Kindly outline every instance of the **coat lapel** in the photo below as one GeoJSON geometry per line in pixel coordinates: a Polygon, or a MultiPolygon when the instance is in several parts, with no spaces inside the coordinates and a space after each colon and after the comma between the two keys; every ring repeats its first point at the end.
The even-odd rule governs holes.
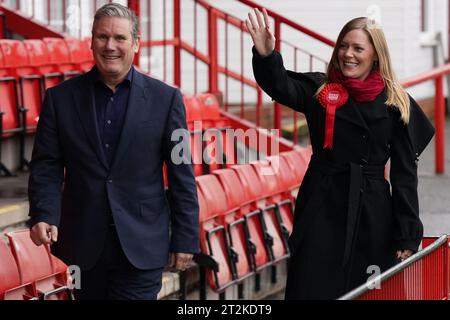
{"type": "Polygon", "coordinates": [[[342,120],[347,121],[368,131],[369,130],[367,124],[358,109],[358,106],[354,103],[352,99],[349,99],[348,101],[343,107],[336,110],[336,118],[338,118],[342,120]]]}
{"type": "Polygon", "coordinates": [[[134,70],[126,114],[120,138],[115,154],[111,168],[112,171],[119,163],[120,159],[124,157],[128,146],[132,141],[137,129],[137,125],[142,121],[143,109],[144,106],[149,104],[149,96],[148,91],[145,85],[143,76],[138,72],[134,70]]]}
{"type": "Polygon", "coordinates": [[[345,106],[341,108],[336,111],[336,117],[346,121],[348,121],[363,128],[368,131],[369,129],[366,121],[370,121],[370,122],[389,117],[389,113],[385,104],[387,98],[384,90],[382,93],[377,96],[375,100],[361,104],[355,104],[351,98],[345,106]],[[364,116],[361,114],[364,113],[364,116]]]}
{"type": "Polygon", "coordinates": [[[370,122],[386,118],[389,118],[388,106],[385,103],[387,99],[387,96],[384,90],[382,93],[377,96],[375,100],[363,104],[357,107],[358,111],[363,112],[365,120],[370,122]]]}
{"type": "Polygon", "coordinates": [[[83,76],[80,80],[76,89],[73,94],[76,108],[88,139],[100,162],[108,169],[109,167],[108,162],[101,146],[101,143],[97,127],[97,121],[95,109],[93,85],[92,76],[93,76],[92,71],[83,76]]]}

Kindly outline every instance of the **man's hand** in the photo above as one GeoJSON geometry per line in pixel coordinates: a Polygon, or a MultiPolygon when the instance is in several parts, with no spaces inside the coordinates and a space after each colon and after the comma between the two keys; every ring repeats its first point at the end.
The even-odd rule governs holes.
{"type": "Polygon", "coordinates": [[[262,56],[266,56],[272,53],[275,48],[275,38],[274,34],[270,30],[269,18],[267,12],[264,7],[262,10],[262,14],[256,7],[254,13],[256,17],[256,21],[251,13],[248,14],[249,19],[246,19],[246,25],[254,43],[257,52],[262,56]]]}
{"type": "Polygon", "coordinates": [[[34,225],[30,230],[30,237],[31,239],[37,246],[49,244],[49,245],[55,243],[53,242],[57,242],[58,233],[58,229],[55,225],[50,225],[44,222],[39,222],[34,225]]]}
{"type": "Polygon", "coordinates": [[[411,250],[407,249],[405,250],[397,250],[396,255],[397,253],[397,259],[401,260],[402,261],[410,257],[413,253],[411,250]]]}
{"type": "Polygon", "coordinates": [[[187,267],[190,263],[192,261],[193,255],[194,254],[186,253],[171,253],[169,265],[166,268],[166,270],[172,272],[181,271],[185,271],[187,267]]]}

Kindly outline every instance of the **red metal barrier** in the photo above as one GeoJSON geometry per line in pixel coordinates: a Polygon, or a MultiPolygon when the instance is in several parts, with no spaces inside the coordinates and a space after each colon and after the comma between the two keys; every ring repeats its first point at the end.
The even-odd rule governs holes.
{"type": "MultiPolygon", "coordinates": [[[[141,68],[154,76],[179,87],[184,90],[192,85],[194,93],[201,91],[209,91],[222,95],[224,108],[227,112],[232,107],[239,106],[239,116],[261,125],[281,129],[289,124],[283,121],[285,114],[292,118],[293,123],[292,141],[297,144],[298,114],[274,103],[274,126],[262,122],[263,93],[247,70],[251,63],[251,54],[245,45],[249,46],[251,41],[243,21],[218,9],[205,0],[182,1],[177,0],[157,2],[151,1],[128,0],[128,4],[140,17],[142,34],[140,54],[135,61],[141,68]],[[193,41],[188,40],[182,29],[188,23],[192,23],[193,41]],[[182,65],[185,71],[188,65],[193,65],[193,72],[181,72],[182,65]],[[157,61],[156,67],[152,67],[153,59],[157,61]],[[255,116],[250,110],[255,105],[255,116]],[[239,94],[231,93],[233,89],[238,90],[239,94]],[[163,75],[158,75],[157,66],[163,75]],[[189,12],[193,14],[193,19],[189,17],[189,12]],[[187,7],[192,4],[192,11],[187,7]],[[158,65],[161,57],[162,65],[158,65]],[[172,15],[173,21],[168,20],[172,15]]],[[[7,20],[20,31],[35,37],[52,36],[63,37],[65,32],[78,30],[79,37],[89,35],[90,29],[81,25],[82,11],[92,15],[99,6],[108,1],[99,1],[95,0],[86,7],[86,3],[79,0],[70,2],[63,0],[57,3],[49,0],[43,2],[46,14],[43,18],[43,24],[61,32],[54,32],[44,26],[40,28],[29,18],[36,19],[37,0],[30,0],[31,6],[24,8],[20,7],[21,1],[15,1],[15,8],[4,9],[11,13],[11,18],[7,20]],[[22,9],[32,14],[24,19],[17,21],[17,15],[13,11],[22,9]],[[77,16],[79,25],[69,28],[77,16]],[[78,6],[78,12],[72,10],[78,6]]],[[[315,41],[331,49],[335,43],[331,40],[268,9],[268,13],[273,24],[276,37],[276,48],[285,55],[286,67],[292,70],[305,70],[305,65],[300,66],[300,62],[308,61],[306,69],[321,71],[316,64],[320,63],[326,69],[327,61],[291,43],[284,38],[282,31],[288,27],[300,34],[308,37],[308,42],[315,41]],[[308,58],[301,60],[300,55],[308,58]]],[[[445,118],[443,87],[443,76],[450,73],[450,66],[445,66],[403,82],[406,87],[434,79],[436,88],[435,111],[436,141],[436,173],[445,172],[444,136],[445,118]]],[[[248,11],[255,7],[261,9],[261,5],[252,0],[235,0],[248,7],[248,11]]],[[[2,7],[5,2],[0,0],[2,7]]]]}
{"type": "MultiPolygon", "coordinates": [[[[173,0],[172,12],[165,13],[167,8],[164,1],[163,16],[169,16],[173,13],[173,38],[167,38],[166,34],[167,22],[164,18],[162,23],[163,33],[162,39],[156,40],[151,24],[147,22],[146,28],[146,37],[141,39],[141,47],[146,49],[147,54],[151,54],[153,49],[163,46],[163,80],[168,81],[166,71],[170,67],[165,57],[171,51],[166,51],[166,47],[173,48],[173,83],[181,88],[185,86],[181,72],[181,65],[187,65],[182,54],[186,53],[193,58],[193,65],[192,82],[187,83],[193,85],[193,94],[197,93],[202,85],[200,77],[202,73],[199,64],[206,66],[208,76],[206,90],[215,93],[222,93],[225,110],[236,104],[230,101],[230,92],[232,84],[238,84],[240,94],[235,94],[234,97],[240,97],[240,101],[237,105],[241,108],[239,115],[243,118],[247,116],[245,110],[247,106],[256,104],[256,116],[253,120],[259,125],[261,121],[262,93],[251,75],[245,74],[245,67],[251,65],[251,53],[244,49],[245,44],[252,43],[243,21],[216,8],[204,0],[197,0],[187,1],[173,0]],[[186,15],[192,11],[193,43],[184,38],[181,31],[181,25],[186,22],[186,15]],[[240,45],[239,52],[230,52],[231,35],[233,31],[238,33],[235,41],[240,45]],[[206,51],[199,45],[198,40],[206,29],[206,51]],[[248,100],[247,96],[249,88],[256,93],[256,99],[248,100]],[[230,67],[230,57],[234,54],[233,61],[239,62],[238,68],[230,67]],[[199,26],[199,22],[207,21],[207,26],[199,26]],[[205,19],[197,19],[202,13],[205,19]],[[192,4],[192,10],[188,6],[192,4]]],[[[321,42],[328,46],[333,46],[334,42],[302,26],[268,10],[269,15],[273,18],[275,31],[277,35],[277,48],[282,49],[282,45],[294,51],[294,64],[297,69],[300,54],[308,55],[309,69],[313,69],[313,63],[318,61],[326,67],[326,61],[284,40],[281,34],[281,26],[285,25],[308,36],[313,40],[321,42]]],[[[276,104],[274,118],[274,128],[281,128],[281,107],[276,104]]],[[[260,6],[250,1],[238,1],[249,7],[247,11],[260,6]]],[[[294,142],[297,142],[297,115],[294,115],[294,142]]],[[[147,17],[152,14],[152,1],[148,1],[147,8],[147,17]]],[[[148,60],[147,71],[153,72],[150,61],[148,60]]]]}
{"type": "MultiPolygon", "coordinates": [[[[287,41],[282,40],[281,29],[282,25],[286,25],[315,39],[334,48],[335,42],[309,29],[304,27],[297,23],[272,11],[267,9],[268,15],[274,19],[274,33],[276,40],[275,49],[281,52],[282,50],[281,44],[284,44],[290,47],[294,50],[294,70],[297,70],[297,65],[298,59],[297,53],[301,51],[305,53],[305,51],[287,41]]],[[[282,128],[281,117],[281,104],[275,102],[274,119],[274,127],[280,129],[282,128]]],[[[237,0],[251,8],[257,8],[262,11],[263,6],[251,0],[237,0]]],[[[293,138],[294,143],[297,144],[297,113],[294,113],[293,118],[294,123],[293,138]]],[[[327,65],[326,61],[311,54],[307,53],[309,55],[310,65],[310,70],[313,70],[313,62],[314,58],[324,63],[325,69],[327,65]]]]}
{"type": "Polygon", "coordinates": [[[405,80],[401,84],[406,88],[421,84],[427,81],[434,80],[435,86],[435,97],[434,101],[435,105],[435,125],[436,131],[435,144],[436,148],[435,155],[435,172],[442,175],[445,171],[445,101],[443,85],[444,81],[444,76],[450,74],[450,63],[432,70],[405,80]]]}
{"type": "Polygon", "coordinates": [[[340,298],[342,300],[448,300],[450,297],[450,289],[449,280],[450,238],[447,236],[443,236],[436,240],[430,238],[422,240],[423,250],[416,254],[377,277],[372,280],[340,298]]]}

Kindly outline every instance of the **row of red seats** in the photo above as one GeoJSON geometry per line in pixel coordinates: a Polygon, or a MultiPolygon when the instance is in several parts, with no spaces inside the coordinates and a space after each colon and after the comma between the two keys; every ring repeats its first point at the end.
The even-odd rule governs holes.
{"type": "MultiPolygon", "coordinates": [[[[289,250],[287,240],[293,225],[293,206],[295,197],[306,170],[311,154],[309,147],[282,153],[278,156],[273,156],[265,160],[218,170],[212,174],[196,177],[200,210],[200,236],[201,254],[195,256],[195,260],[203,269],[209,286],[215,291],[221,293],[233,284],[242,284],[243,280],[258,273],[266,267],[272,267],[280,261],[289,257],[289,250]]],[[[7,234],[11,248],[0,239],[0,299],[64,299],[73,298],[70,290],[67,286],[67,266],[51,254],[48,246],[36,246],[30,241],[28,229],[7,234]]],[[[205,296],[206,288],[203,286],[201,294],[205,296]]]]}
{"type": "MultiPolygon", "coordinates": [[[[204,93],[195,95],[183,94],[183,100],[186,112],[186,118],[189,135],[189,144],[193,166],[194,174],[197,176],[210,173],[215,170],[231,166],[237,164],[237,142],[231,134],[227,134],[226,130],[232,128],[228,119],[220,114],[220,105],[216,95],[209,93],[204,93]]],[[[166,167],[164,167],[164,174],[165,184],[167,187],[167,176],[166,167]]]]}
{"type": "Polygon", "coordinates": [[[37,246],[31,241],[28,229],[5,234],[9,241],[9,245],[0,239],[0,300],[36,300],[40,299],[49,300],[62,300],[73,299],[72,292],[67,284],[70,278],[67,273],[67,266],[60,260],[51,254],[48,246],[37,246]]]}
{"type": "Polygon", "coordinates": [[[183,98],[186,110],[186,116],[188,129],[190,133],[190,147],[193,164],[194,172],[196,176],[209,173],[215,170],[237,164],[237,142],[231,134],[227,134],[227,129],[232,129],[228,119],[221,115],[219,102],[216,96],[210,93],[203,93],[192,96],[184,94],[183,98]]]}
{"type": "MultiPolygon", "coordinates": [[[[88,40],[48,38],[41,40],[34,39],[21,41],[15,40],[0,40],[0,95],[4,97],[0,103],[0,140],[18,133],[21,134],[21,168],[29,163],[24,159],[24,135],[35,131],[39,117],[44,90],[68,78],[85,72],[91,68],[93,64],[91,50],[90,52],[88,40]]],[[[225,146],[221,156],[224,163],[236,163],[236,152],[234,143],[226,144],[226,138],[225,129],[230,127],[226,118],[221,116],[219,102],[214,95],[206,93],[194,96],[184,95],[184,101],[186,108],[188,127],[191,132],[191,139],[192,155],[197,163],[194,167],[197,176],[224,166],[217,163],[215,154],[220,146],[225,146]],[[207,154],[211,159],[208,164],[202,161],[204,150],[209,146],[213,153],[207,154]],[[211,148],[211,144],[216,144],[218,148],[211,148]],[[227,160],[224,155],[229,155],[227,160]]],[[[10,172],[2,164],[0,171],[10,172]]]]}
{"type": "MultiPolygon", "coordinates": [[[[23,41],[7,39],[0,39],[0,94],[1,98],[0,103],[0,150],[2,139],[20,133],[20,169],[29,163],[25,158],[25,135],[35,132],[40,112],[45,89],[53,86],[64,80],[81,74],[89,70],[94,64],[88,39],[82,40],[71,38],[46,38],[42,39],[28,39],[23,41]]],[[[1,163],[0,170],[9,175],[10,171],[1,163]]]]}
{"type": "MultiPolygon", "coordinates": [[[[299,187],[307,168],[311,154],[311,148],[301,148],[270,157],[266,160],[257,161],[249,164],[237,165],[230,168],[217,170],[212,174],[196,177],[200,210],[200,234],[201,254],[195,256],[194,260],[200,265],[210,288],[223,296],[226,289],[235,284],[241,285],[248,277],[259,274],[265,268],[272,267],[272,281],[276,283],[276,273],[275,264],[288,258],[290,254],[287,241],[293,225],[294,203],[299,187]]],[[[256,291],[259,287],[259,277],[255,277],[256,291]]],[[[206,298],[206,291],[204,287],[200,297],[206,298]]]]}

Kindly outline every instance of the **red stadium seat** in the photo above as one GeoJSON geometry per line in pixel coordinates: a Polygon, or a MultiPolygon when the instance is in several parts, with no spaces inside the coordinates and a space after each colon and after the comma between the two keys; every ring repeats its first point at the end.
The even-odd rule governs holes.
{"type": "Polygon", "coordinates": [[[299,187],[302,181],[308,167],[310,156],[311,158],[311,153],[310,149],[302,149],[298,151],[294,150],[281,153],[280,156],[284,158],[289,166],[292,173],[294,175],[297,182],[295,186],[291,190],[293,197],[296,197],[298,192],[299,187]]]}
{"type": "Polygon", "coordinates": [[[0,50],[0,77],[3,77],[7,75],[7,70],[5,68],[4,63],[4,59],[2,50],[0,50]]]}
{"type": "Polygon", "coordinates": [[[10,242],[12,252],[17,264],[22,284],[33,282],[39,295],[44,299],[51,299],[64,300],[71,297],[71,293],[67,286],[67,276],[66,272],[58,272],[55,268],[57,262],[51,256],[49,249],[44,246],[37,246],[31,241],[28,229],[5,234],[10,242]]]}
{"type": "Polygon", "coordinates": [[[288,234],[292,233],[294,209],[295,197],[292,196],[291,191],[293,188],[298,187],[297,181],[284,157],[280,155],[270,156],[267,160],[273,168],[274,172],[276,172],[276,176],[280,190],[280,193],[272,197],[272,200],[277,204],[283,224],[286,228],[288,234]]]}
{"type": "Polygon", "coordinates": [[[64,40],[69,50],[70,62],[75,65],[78,71],[84,73],[90,70],[94,66],[92,52],[89,45],[86,41],[75,38],[65,38],[64,40]]]}
{"type": "Polygon", "coordinates": [[[19,86],[19,103],[24,110],[26,110],[26,121],[22,124],[27,132],[35,132],[37,125],[37,120],[39,116],[43,95],[42,96],[43,85],[41,75],[37,73],[35,69],[31,67],[27,48],[22,41],[14,40],[0,40],[0,47],[3,53],[4,59],[4,67],[8,69],[8,74],[16,78],[19,86]]]}
{"type": "MultiPolygon", "coordinates": [[[[195,96],[185,95],[183,95],[183,101],[185,106],[186,112],[186,120],[188,125],[188,129],[191,131],[194,130],[194,122],[197,121],[202,121],[202,111],[201,106],[198,100],[195,96]]],[[[201,125],[201,122],[197,123],[201,125]]]]}
{"type": "Polygon", "coordinates": [[[17,80],[13,77],[0,77],[0,151],[0,172],[7,176],[11,176],[12,175],[8,168],[1,161],[2,142],[6,138],[23,131],[20,119],[19,106],[17,87],[17,80]]]}
{"type": "Polygon", "coordinates": [[[243,187],[245,197],[245,201],[241,208],[241,215],[245,218],[249,233],[248,238],[250,245],[250,251],[254,270],[259,271],[272,264],[270,253],[270,244],[268,243],[264,227],[263,215],[261,210],[258,206],[258,202],[263,201],[263,190],[260,181],[251,164],[235,165],[231,168],[236,172],[243,187]]]}
{"type": "Polygon", "coordinates": [[[35,69],[37,74],[41,75],[43,78],[43,85],[44,89],[52,87],[60,83],[63,79],[63,75],[55,65],[50,61],[50,57],[47,46],[42,40],[38,39],[27,39],[23,41],[26,48],[28,52],[30,65],[35,69]]]}
{"type": "Polygon", "coordinates": [[[60,38],[42,38],[47,47],[49,54],[50,62],[56,66],[58,71],[64,75],[64,79],[66,79],[82,74],[78,69],[76,64],[72,63],[71,60],[69,49],[64,39],[60,38]]]}
{"type": "MultiPolygon", "coordinates": [[[[274,262],[280,261],[289,257],[288,239],[289,233],[287,228],[282,219],[280,212],[280,208],[282,203],[282,199],[281,195],[283,191],[280,186],[277,176],[279,172],[278,168],[272,167],[269,161],[263,160],[251,163],[260,178],[265,202],[259,202],[259,206],[263,213],[265,229],[270,239],[271,246],[270,247],[272,257],[274,262]]],[[[289,198],[289,207],[290,209],[292,204],[289,198]]]]}
{"type": "Polygon", "coordinates": [[[250,249],[250,244],[247,237],[248,231],[244,218],[241,213],[241,207],[246,201],[243,187],[235,171],[231,169],[223,169],[214,171],[214,175],[218,178],[227,198],[228,208],[227,212],[223,217],[223,223],[227,228],[230,246],[233,253],[236,257],[236,259],[232,259],[236,273],[236,280],[240,281],[255,273],[252,267],[250,249]]]}
{"type": "Polygon", "coordinates": [[[203,127],[207,128],[222,128],[229,127],[229,121],[225,117],[221,116],[220,111],[220,104],[215,94],[209,93],[204,93],[200,94],[197,94],[196,97],[199,101],[201,106],[202,112],[203,127]]]}
{"type": "Polygon", "coordinates": [[[41,75],[37,74],[33,67],[30,66],[28,52],[23,42],[16,40],[2,39],[0,42],[0,48],[3,53],[5,66],[8,75],[14,77],[17,82],[19,102],[19,108],[22,130],[20,139],[20,167],[22,170],[25,165],[28,166],[28,162],[25,158],[25,135],[28,133],[34,133],[37,127],[43,95],[43,80],[41,75]]]}
{"type": "Polygon", "coordinates": [[[194,170],[196,175],[207,174],[215,170],[227,167],[237,163],[237,151],[234,136],[231,131],[227,134],[224,120],[222,121],[218,112],[218,105],[217,100],[214,95],[208,94],[202,94],[195,96],[184,95],[183,97],[186,110],[187,124],[191,134],[191,150],[194,161],[194,170]]]}
{"type": "Polygon", "coordinates": [[[206,164],[203,160],[203,150],[202,131],[194,131],[190,133],[190,146],[191,158],[193,162],[193,168],[195,176],[199,176],[203,174],[209,173],[209,169],[206,164]]]}
{"type": "Polygon", "coordinates": [[[15,132],[19,131],[21,129],[19,115],[19,106],[17,90],[16,82],[15,78],[11,77],[0,78],[0,96],[2,97],[0,101],[0,109],[2,121],[1,123],[2,131],[2,137],[8,136],[15,132]]]}
{"type": "MultiPolygon", "coordinates": [[[[216,177],[209,175],[205,175],[196,178],[198,187],[198,193],[200,216],[200,244],[202,255],[197,255],[196,261],[200,266],[204,265],[199,258],[204,257],[209,257],[213,261],[207,265],[206,276],[210,288],[217,292],[222,292],[234,283],[232,273],[230,260],[229,245],[227,239],[225,227],[215,219],[222,214],[226,209],[226,200],[222,190],[222,195],[215,199],[213,198],[220,193],[220,190],[211,190],[211,180],[216,177]],[[202,191],[205,190],[206,194],[202,191]]],[[[220,186],[217,180],[217,184],[220,186]]]]}
{"type": "Polygon", "coordinates": [[[37,299],[37,294],[32,284],[28,284],[22,285],[20,279],[20,275],[17,266],[16,262],[9,248],[6,243],[0,239],[0,300],[24,300],[37,299]]]}
{"type": "Polygon", "coordinates": [[[14,69],[12,68],[25,67],[33,69],[29,67],[29,60],[28,53],[22,41],[9,39],[0,39],[0,47],[3,54],[3,67],[14,69]]]}
{"type": "Polygon", "coordinates": [[[220,112],[220,108],[219,103],[215,95],[210,93],[205,93],[196,95],[201,107],[203,126],[206,128],[219,128],[224,126],[221,117],[220,112]]]}
{"type": "Polygon", "coordinates": [[[207,158],[205,160],[209,166],[209,172],[219,169],[225,168],[237,164],[237,144],[234,135],[234,130],[227,130],[227,128],[206,128],[203,134],[204,148],[203,154],[207,158]]]}
{"type": "Polygon", "coordinates": [[[186,117],[188,129],[190,133],[190,144],[191,158],[193,162],[193,169],[196,176],[199,176],[210,171],[206,168],[205,170],[205,165],[203,162],[203,133],[201,123],[201,110],[200,105],[197,99],[193,96],[183,95],[183,99],[186,111],[186,117]]]}
{"type": "Polygon", "coordinates": [[[297,174],[293,174],[291,167],[288,163],[286,159],[283,155],[285,153],[279,153],[281,154],[274,155],[267,158],[274,171],[277,173],[276,176],[278,180],[279,185],[283,192],[288,192],[299,185],[297,174]]]}
{"type": "Polygon", "coordinates": [[[294,149],[302,158],[307,164],[309,164],[312,154],[312,146],[310,145],[306,147],[302,147],[296,146],[294,149]]]}

